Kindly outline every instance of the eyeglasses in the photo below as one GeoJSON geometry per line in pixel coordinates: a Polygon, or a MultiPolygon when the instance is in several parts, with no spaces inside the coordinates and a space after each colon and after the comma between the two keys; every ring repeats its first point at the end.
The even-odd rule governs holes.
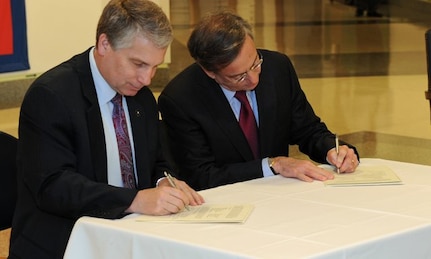
{"type": "Polygon", "coordinates": [[[238,84],[244,81],[246,78],[249,72],[256,72],[260,69],[263,62],[263,58],[262,54],[258,51],[257,50],[257,54],[256,58],[260,58],[249,68],[249,70],[240,75],[239,75],[234,78],[230,78],[233,80],[238,84]]]}

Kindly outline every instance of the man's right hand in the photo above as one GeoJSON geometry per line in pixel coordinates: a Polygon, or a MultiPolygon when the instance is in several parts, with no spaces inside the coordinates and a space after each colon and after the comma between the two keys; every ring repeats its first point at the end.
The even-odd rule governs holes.
{"type": "Polygon", "coordinates": [[[190,203],[187,195],[183,192],[181,190],[166,186],[159,186],[159,187],[142,190],[138,192],[129,208],[125,211],[131,213],[136,213],[150,215],[165,215],[170,214],[177,213],[185,208],[190,203]]]}

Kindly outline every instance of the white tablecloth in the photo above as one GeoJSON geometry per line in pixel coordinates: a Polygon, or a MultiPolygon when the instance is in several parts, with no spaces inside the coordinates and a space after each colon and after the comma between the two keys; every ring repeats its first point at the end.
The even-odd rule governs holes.
{"type": "Polygon", "coordinates": [[[208,224],[138,222],[135,214],[119,220],[109,220],[85,217],[77,221],[69,241],[65,256],[66,259],[105,258],[251,258],[387,258],[431,258],[431,166],[427,166],[377,159],[361,159],[361,166],[372,165],[388,165],[401,179],[404,185],[345,187],[327,187],[321,182],[306,183],[298,180],[277,176],[249,181],[202,191],[201,193],[209,204],[228,203],[253,204],[255,208],[245,224],[208,224]]]}

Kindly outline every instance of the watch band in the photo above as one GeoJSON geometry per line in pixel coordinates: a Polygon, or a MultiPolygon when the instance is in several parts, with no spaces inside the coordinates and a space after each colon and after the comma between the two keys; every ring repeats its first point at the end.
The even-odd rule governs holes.
{"type": "Polygon", "coordinates": [[[270,169],[274,175],[277,175],[278,174],[273,167],[274,163],[275,163],[275,159],[273,158],[268,158],[268,164],[270,169]]]}

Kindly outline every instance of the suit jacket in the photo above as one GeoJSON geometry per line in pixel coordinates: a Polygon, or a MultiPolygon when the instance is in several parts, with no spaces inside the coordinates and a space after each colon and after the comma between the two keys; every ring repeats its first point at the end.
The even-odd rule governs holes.
{"type": "MultiPolygon", "coordinates": [[[[18,168],[18,199],[11,236],[10,258],[62,258],[74,223],[81,216],[91,216],[112,219],[124,216],[124,210],[130,206],[138,190],[115,187],[107,184],[107,163],[105,139],[101,115],[89,63],[89,49],[43,74],[30,86],[22,104],[19,125],[18,168]]],[[[156,180],[163,176],[163,172],[168,167],[160,151],[158,112],[156,101],[150,90],[145,87],[135,96],[127,98],[134,143],[138,183],[138,189],[155,187],[156,180]]]]}
{"type": "MultiPolygon", "coordinates": [[[[172,80],[161,93],[158,101],[163,120],[166,125],[171,147],[172,154],[178,167],[180,177],[196,190],[262,177],[261,159],[254,160],[252,153],[230,106],[220,87],[213,79],[209,78],[197,64],[192,64],[172,80]]],[[[261,68],[260,81],[255,90],[259,115],[259,131],[260,153],[261,157],[288,156],[289,145],[298,144],[301,151],[317,162],[326,163],[326,152],[335,146],[334,136],[315,114],[299,84],[297,76],[289,59],[286,55],[266,50],[261,50],[264,60],[261,68]]]]}

